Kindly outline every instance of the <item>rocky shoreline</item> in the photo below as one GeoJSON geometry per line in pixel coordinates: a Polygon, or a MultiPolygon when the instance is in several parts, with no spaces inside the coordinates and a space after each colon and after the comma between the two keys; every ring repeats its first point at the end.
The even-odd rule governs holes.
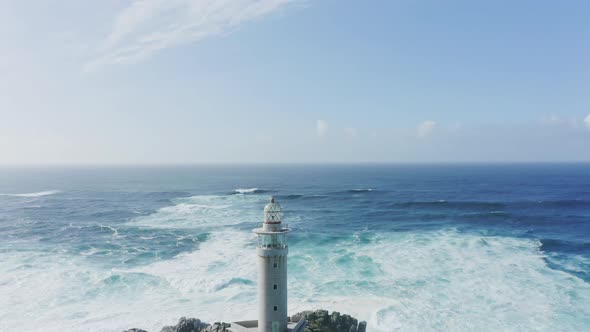
{"type": "MultiPolygon", "coordinates": [[[[314,311],[304,311],[296,314],[290,317],[291,322],[297,322],[304,318],[307,322],[305,332],[366,332],[366,321],[359,321],[354,317],[334,311],[330,314],[327,310],[316,310],[314,311]]],[[[164,327],[158,332],[226,332],[231,325],[230,323],[217,322],[209,324],[195,318],[189,318],[181,317],[177,325],[164,327]]],[[[136,328],[132,328],[122,332],[149,332],[144,330],[136,328]]]]}

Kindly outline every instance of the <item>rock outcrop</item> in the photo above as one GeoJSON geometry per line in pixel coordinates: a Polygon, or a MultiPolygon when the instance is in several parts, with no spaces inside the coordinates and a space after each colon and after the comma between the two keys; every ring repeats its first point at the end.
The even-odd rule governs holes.
{"type": "MultiPolygon", "coordinates": [[[[291,322],[299,322],[302,318],[307,321],[305,332],[366,332],[366,322],[362,321],[360,322],[351,316],[334,311],[330,314],[327,310],[317,310],[315,311],[304,311],[296,314],[290,317],[291,322]]],[[[229,328],[230,324],[219,322],[208,324],[196,318],[188,318],[182,317],[176,325],[163,327],[159,332],[227,332],[227,328],[229,328]]],[[[133,328],[122,332],[148,332],[141,329],[133,328]]]]}
{"type": "Polygon", "coordinates": [[[210,325],[201,321],[201,320],[194,318],[188,318],[182,317],[179,321],[175,326],[166,326],[162,328],[160,332],[205,332],[210,325]]]}
{"type": "MultiPolygon", "coordinates": [[[[230,324],[217,322],[213,324],[208,324],[198,319],[194,318],[188,318],[182,317],[176,325],[172,326],[166,326],[161,329],[160,332],[226,332],[230,324]]],[[[134,328],[123,331],[124,332],[148,332],[141,329],[134,328]]]]}
{"type": "Polygon", "coordinates": [[[362,321],[359,323],[357,319],[345,314],[341,314],[335,311],[330,314],[327,310],[318,310],[314,311],[306,311],[295,314],[291,318],[292,321],[297,322],[301,319],[305,319],[307,321],[306,332],[366,332],[366,322],[362,321]]]}

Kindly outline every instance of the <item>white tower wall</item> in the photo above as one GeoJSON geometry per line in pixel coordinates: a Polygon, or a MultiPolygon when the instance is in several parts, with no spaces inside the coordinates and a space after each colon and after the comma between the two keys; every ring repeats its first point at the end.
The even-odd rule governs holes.
{"type": "Polygon", "coordinates": [[[254,230],[258,235],[258,245],[257,250],[258,264],[258,332],[287,332],[288,317],[287,276],[287,260],[288,250],[286,236],[290,229],[282,227],[282,210],[279,204],[272,197],[270,203],[265,206],[264,213],[264,220],[263,227],[254,230]]]}
{"type": "Polygon", "coordinates": [[[287,297],[287,250],[265,249],[258,249],[258,299],[259,321],[259,332],[280,332],[287,331],[287,320],[288,316],[287,297]]]}

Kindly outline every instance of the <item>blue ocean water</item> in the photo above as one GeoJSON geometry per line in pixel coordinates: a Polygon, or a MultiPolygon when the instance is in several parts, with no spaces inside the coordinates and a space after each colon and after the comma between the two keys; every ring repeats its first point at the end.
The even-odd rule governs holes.
{"type": "Polygon", "coordinates": [[[409,165],[344,165],[144,167],[64,167],[0,169],[0,331],[84,331],[119,331],[133,326],[155,331],[185,315],[212,321],[256,318],[256,276],[255,235],[250,231],[262,222],[262,210],[270,195],[275,195],[285,210],[284,221],[295,230],[289,235],[289,312],[319,308],[346,312],[368,321],[370,331],[590,331],[590,164],[579,164],[409,165]]]}

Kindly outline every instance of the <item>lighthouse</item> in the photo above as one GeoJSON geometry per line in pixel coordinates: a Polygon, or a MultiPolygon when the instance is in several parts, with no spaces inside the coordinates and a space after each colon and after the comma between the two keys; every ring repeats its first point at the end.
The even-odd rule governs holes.
{"type": "Polygon", "coordinates": [[[282,223],[282,208],[274,197],[270,197],[270,202],[264,207],[264,219],[263,226],[254,230],[258,237],[257,254],[258,258],[258,332],[288,332],[287,292],[287,257],[288,253],[287,238],[287,233],[291,231],[288,227],[284,227],[282,223]]]}

